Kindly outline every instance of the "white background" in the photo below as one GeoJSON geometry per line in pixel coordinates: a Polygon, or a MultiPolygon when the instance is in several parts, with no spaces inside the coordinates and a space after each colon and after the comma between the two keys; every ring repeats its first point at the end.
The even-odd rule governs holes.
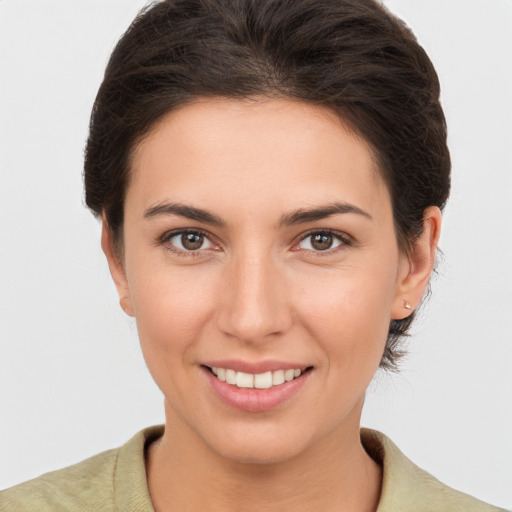
{"type": "MultiPolygon", "coordinates": [[[[111,48],[144,2],[140,0],[0,0],[0,489],[122,444],[140,428],[163,421],[162,398],[144,366],[133,323],[121,313],[99,245],[99,226],[82,204],[81,169],[89,112],[111,48]]],[[[445,257],[433,286],[433,296],[409,343],[410,353],[399,376],[379,375],[371,386],[362,423],[386,432],[410,458],[448,484],[500,506],[512,508],[512,167],[510,159],[512,107],[512,0],[388,0],[387,6],[406,20],[433,59],[441,79],[453,161],[453,192],[446,214],[441,244],[445,257]]]]}

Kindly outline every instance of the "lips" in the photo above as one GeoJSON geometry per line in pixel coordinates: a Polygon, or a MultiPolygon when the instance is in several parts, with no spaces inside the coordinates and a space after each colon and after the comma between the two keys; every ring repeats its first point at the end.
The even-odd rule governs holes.
{"type": "Polygon", "coordinates": [[[250,363],[227,361],[218,361],[202,365],[203,372],[214,394],[230,407],[249,412],[264,412],[277,408],[294,397],[308,380],[313,367],[279,362],[269,362],[254,364],[250,363]]]}

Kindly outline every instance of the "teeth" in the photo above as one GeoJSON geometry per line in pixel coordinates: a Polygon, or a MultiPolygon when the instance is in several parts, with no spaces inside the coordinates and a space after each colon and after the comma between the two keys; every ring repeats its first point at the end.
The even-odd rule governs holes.
{"type": "Polygon", "coordinates": [[[293,369],[289,369],[285,371],[285,379],[286,381],[290,381],[293,380],[294,376],[294,372],[295,373],[293,369]]]}
{"type": "Polygon", "coordinates": [[[271,387],[272,387],[273,382],[272,381],[272,372],[268,372],[264,373],[255,375],[254,378],[254,387],[260,389],[267,389],[271,387]]]}
{"type": "Polygon", "coordinates": [[[220,380],[236,386],[240,388],[248,388],[265,389],[288,382],[300,376],[303,370],[299,369],[293,369],[270,371],[260,374],[252,374],[241,372],[237,372],[231,369],[212,367],[211,370],[214,375],[220,380]]]}
{"type": "Polygon", "coordinates": [[[248,388],[253,388],[254,386],[254,376],[253,374],[249,374],[242,372],[237,372],[236,379],[236,385],[237,387],[248,388]]]}
{"type": "Polygon", "coordinates": [[[237,380],[236,373],[235,371],[231,369],[227,369],[226,372],[226,381],[228,384],[235,385],[237,380]]]}
{"type": "Polygon", "coordinates": [[[272,383],[273,385],[277,385],[281,384],[285,382],[285,371],[283,370],[278,370],[273,372],[272,373],[272,383]]]}

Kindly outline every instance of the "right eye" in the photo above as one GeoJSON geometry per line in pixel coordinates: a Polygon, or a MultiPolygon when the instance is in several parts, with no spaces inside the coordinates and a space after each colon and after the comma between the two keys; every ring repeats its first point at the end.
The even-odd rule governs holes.
{"type": "Polygon", "coordinates": [[[164,237],[164,241],[168,243],[172,246],[171,250],[178,252],[197,252],[203,250],[213,249],[215,246],[203,232],[196,230],[180,230],[182,231],[170,233],[164,237]]]}

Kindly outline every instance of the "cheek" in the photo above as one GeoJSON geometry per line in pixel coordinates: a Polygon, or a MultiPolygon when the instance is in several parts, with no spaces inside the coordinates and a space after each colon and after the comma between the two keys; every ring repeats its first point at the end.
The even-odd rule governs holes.
{"type": "Polygon", "coordinates": [[[178,268],[160,264],[150,265],[133,265],[137,272],[129,277],[130,295],[135,314],[141,346],[148,365],[152,371],[155,367],[167,366],[166,370],[174,366],[178,359],[182,362],[193,364],[193,349],[201,337],[201,333],[211,316],[215,290],[214,281],[204,273],[193,271],[186,267],[178,268]]]}
{"type": "Polygon", "coordinates": [[[325,275],[322,279],[316,279],[303,283],[302,290],[298,295],[301,299],[299,308],[303,312],[302,317],[303,324],[313,337],[323,345],[331,366],[342,366],[346,370],[348,366],[361,367],[367,364],[371,366],[379,363],[388,334],[392,301],[394,294],[394,274],[392,270],[386,275],[375,266],[374,272],[372,266],[365,266],[363,270],[349,269],[325,275]]]}

